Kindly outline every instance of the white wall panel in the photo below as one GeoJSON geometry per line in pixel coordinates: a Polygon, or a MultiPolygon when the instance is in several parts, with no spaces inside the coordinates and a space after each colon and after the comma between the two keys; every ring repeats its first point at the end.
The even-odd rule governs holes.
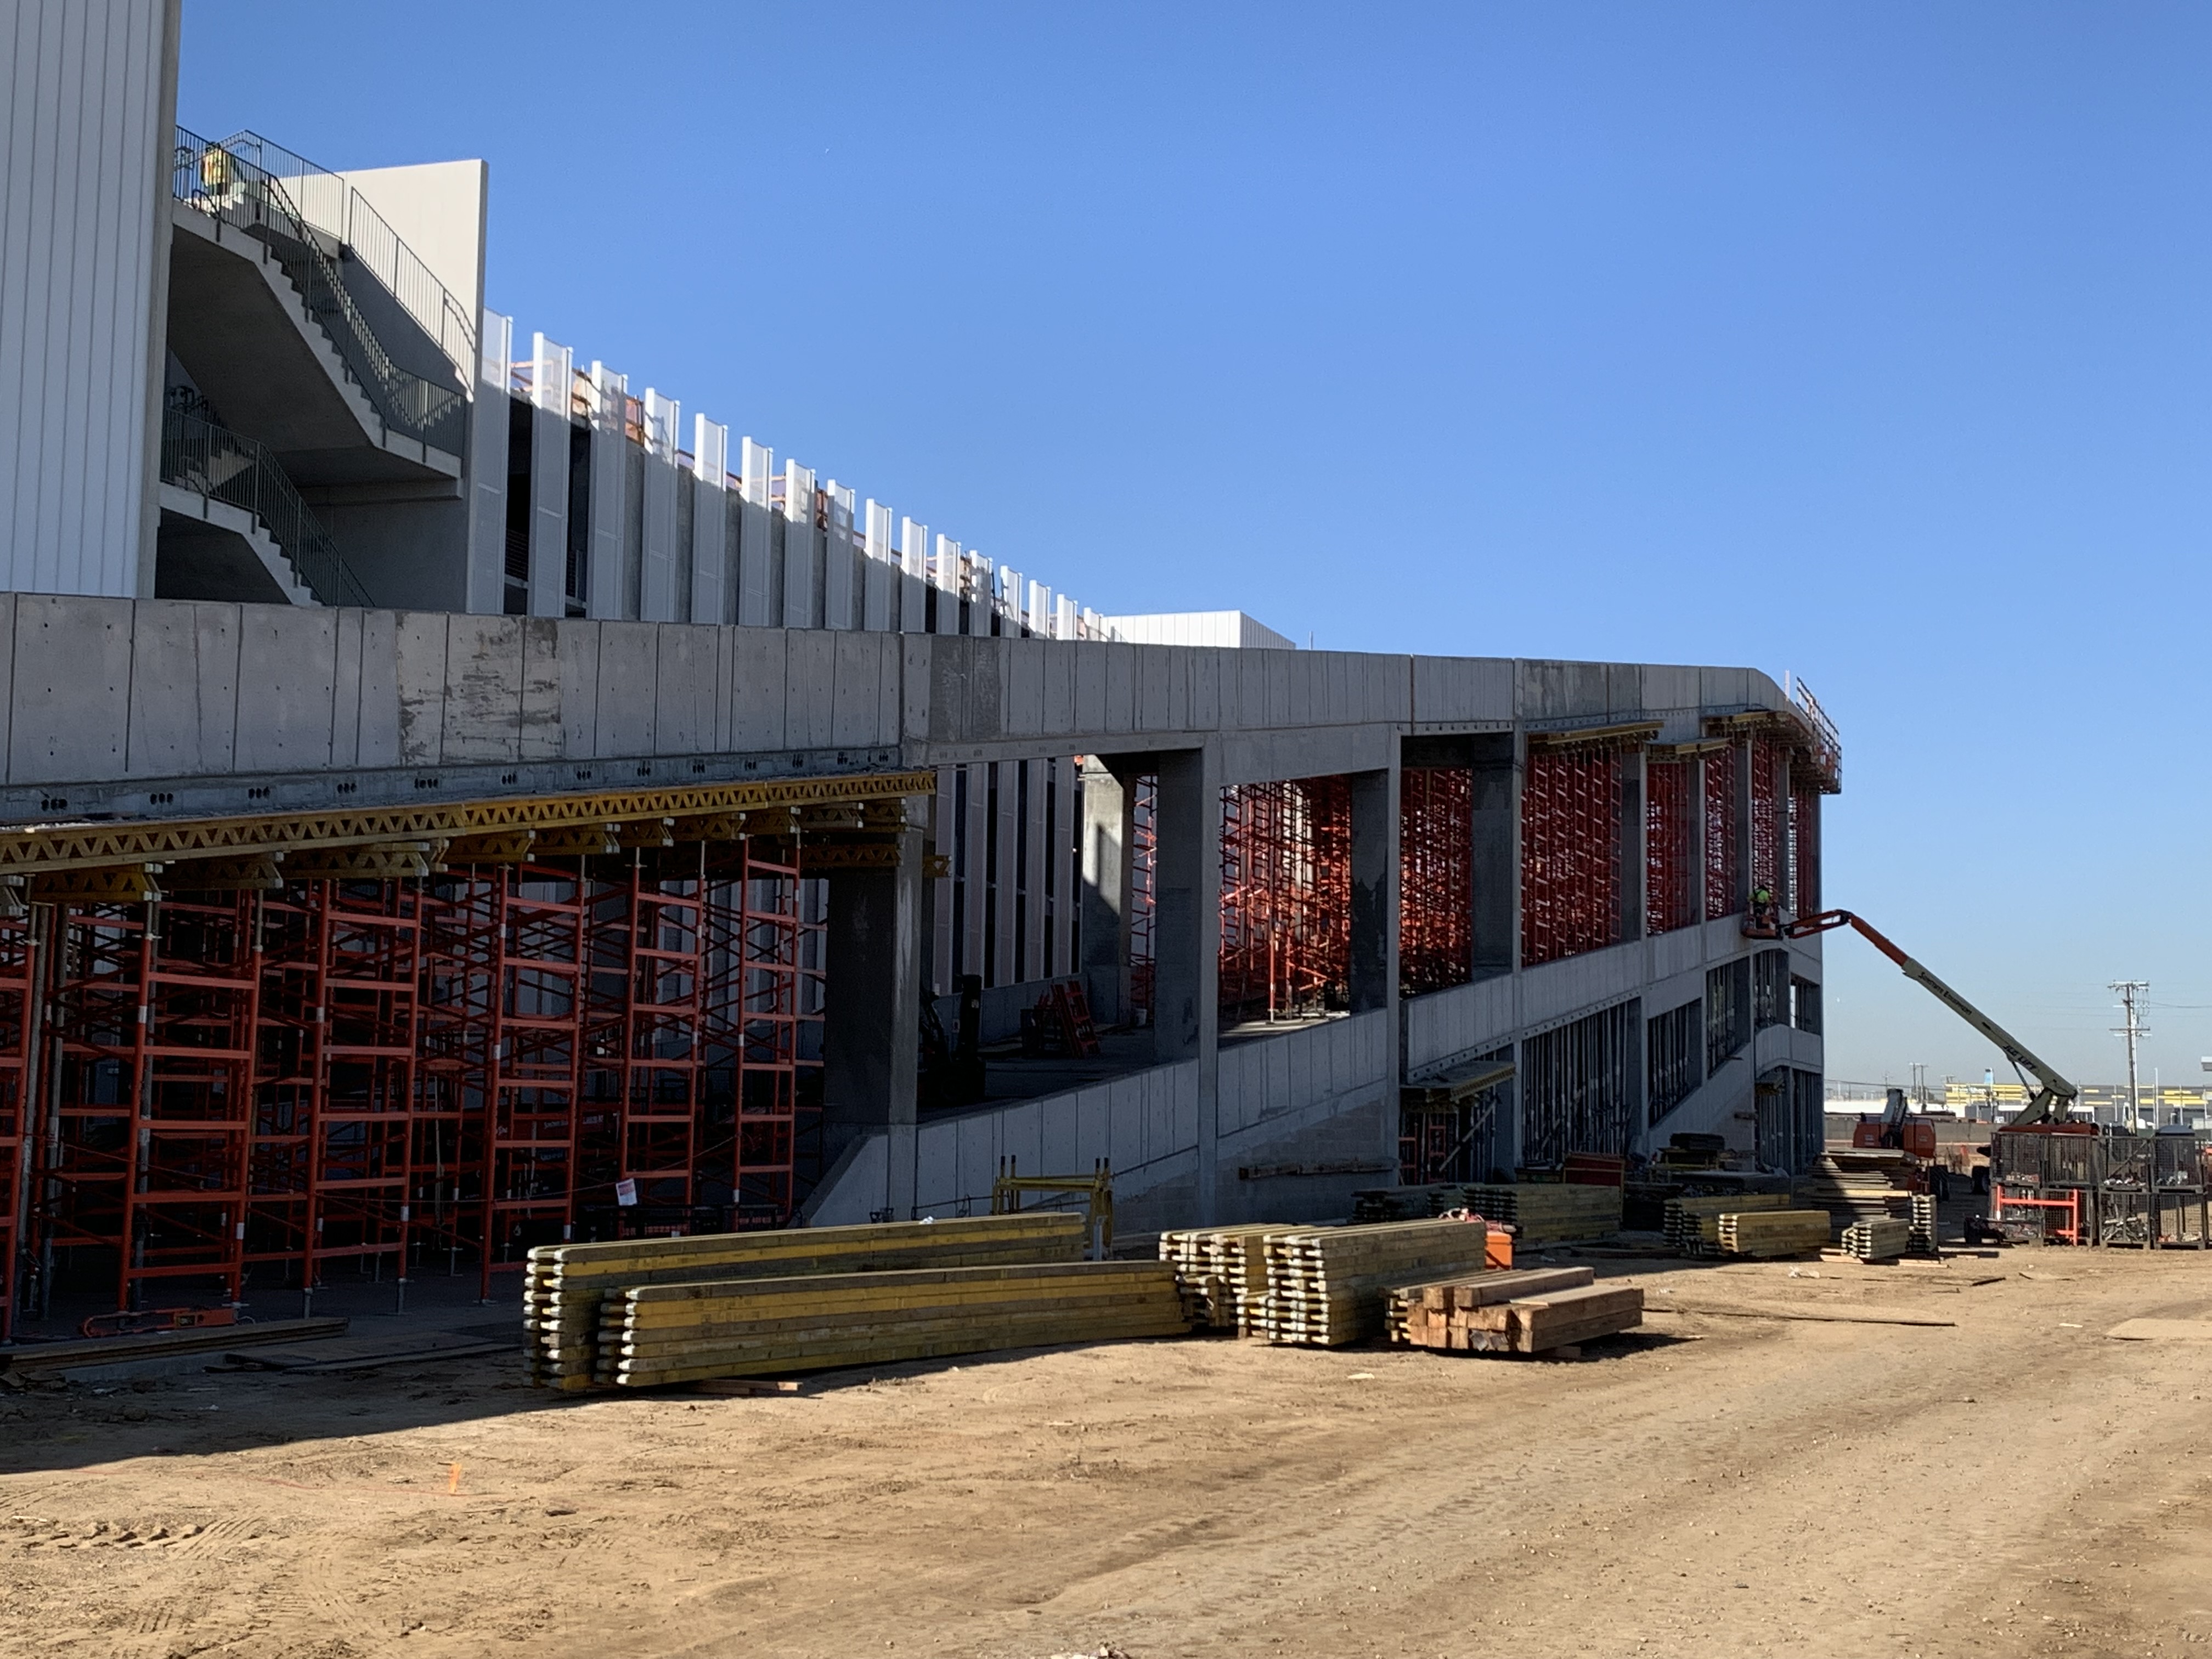
{"type": "Polygon", "coordinates": [[[0,121],[6,125],[5,167],[0,167],[0,580],[14,590],[121,596],[151,591],[152,478],[157,457],[161,348],[170,217],[168,164],[174,94],[176,6],[141,0],[13,0],[0,9],[0,121]]]}

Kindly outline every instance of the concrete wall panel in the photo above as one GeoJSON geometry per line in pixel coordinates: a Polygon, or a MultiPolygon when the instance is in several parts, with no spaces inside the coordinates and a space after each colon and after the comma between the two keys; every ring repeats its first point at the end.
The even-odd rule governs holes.
{"type": "Polygon", "coordinates": [[[868,747],[885,740],[878,724],[880,699],[882,665],[880,647],[875,639],[865,634],[846,633],[834,636],[835,679],[830,742],[843,747],[868,747]]]}
{"type": "Polygon", "coordinates": [[[599,623],[598,702],[595,747],[587,752],[600,757],[651,755],[657,752],[655,679],[658,664],[658,630],[653,623],[609,621],[599,623]]]}
{"type": "Polygon", "coordinates": [[[1024,735],[1036,735],[1044,731],[1044,664],[1048,650],[1043,642],[1032,640],[1012,639],[1004,646],[1007,679],[1005,709],[1008,732],[1024,735]]]}
{"type": "MultiPolygon", "coordinates": [[[[245,772],[288,772],[326,768],[330,763],[337,634],[336,612],[325,610],[301,611],[251,605],[241,610],[238,676],[240,708],[234,753],[235,767],[245,772]]],[[[445,703],[441,672],[429,669],[428,629],[421,666],[426,678],[436,680],[438,691],[418,703],[419,735],[434,765],[441,741],[438,726],[445,703]]],[[[471,618],[438,617],[437,623],[465,622],[471,618]]]]}
{"type": "Polygon", "coordinates": [[[356,608],[338,611],[334,682],[331,702],[331,765],[335,769],[348,769],[358,766],[361,741],[364,623],[369,613],[356,608]]]}
{"type": "Polygon", "coordinates": [[[132,607],[128,599],[76,600],[23,594],[16,601],[10,734],[10,781],[73,781],[116,776],[125,763],[130,711],[132,607]]]}
{"type": "Polygon", "coordinates": [[[738,628],[731,635],[734,689],[730,714],[730,748],[739,751],[778,750],[787,747],[787,641],[792,637],[778,629],[738,628]]]}
{"type": "Polygon", "coordinates": [[[562,753],[567,757],[583,761],[598,753],[602,623],[577,619],[554,622],[558,657],[559,704],[562,738],[562,753]]]}
{"type": "Polygon", "coordinates": [[[524,763],[557,759],[566,751],[560,625],[548,618],[520,619],[518,645],[520,660],[516,756],[524,763]]]}
{"type": "Polygon", "coordinates": [[[789,635],[787,672],[789,692],[786,717],[787,740],[793,748],[801,750],[829,746],[835,741],[834,714],[836,640],[825,633],[811,630],[789,635]]]}
{"type": "Polygon", "coordinates": [[[160,687],[159,695],[133,696],[130,704],[128,750],[124,775],[151,778],[203,775],[229,770],[234,764],[234,725],[237,711],[240,620],[238,606],[217,603],[152,608],[138,618],[131,644],[131,684],[160,687]]]}
{"type": "Polygon", "coordinates": [[[655,752],[668,755],[710,751],[717,747],[718,704],[719,630],[681,626],[657,628],[657,693],[654,732],[655,752]]]}
{"type": "Polygon", "coordinates": [[[402,763],[399,732],[398,617],[396,613],[380,611],[360,612],[359,723],[356,737],[356,763],[362,769],[393,767],[402,763]]]}
{"type": "Polygon", "coordinates": [[[447,658],[441,761],[447,765],[519,761],[519,734],[523,690],[522,620],[501,615],[452,617],[447,631],[447,658]]]}

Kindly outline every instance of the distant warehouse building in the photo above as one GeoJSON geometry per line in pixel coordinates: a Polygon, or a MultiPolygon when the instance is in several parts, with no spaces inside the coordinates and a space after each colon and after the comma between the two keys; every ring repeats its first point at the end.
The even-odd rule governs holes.
{"type": "Polygon", "coordinates": [[[1820,801],[1840,787],[1838,736],[1809,694],[1750,669],[1310,652],[1239,612],[1108,617],[984,553],[485,307],[488,176],[478,161],[330,172],[262,137],[176,130],[177,6],[25,0],[0,246],[5,776],[0,796],[0,1316],[65,1289],[137,1300],[465,1264],[489,1285],[538,1242],[611,1233],[955,1213],[984,1206],[1002,1159],[1047,1175],[1111,1164],[1123,1226],[1344,1214],[1354,1188],[1650,1150],[1677,1131],[1717,1132],[1771,1167],[1802,1166],[1821,1143],[1820,943],[1746,939],[1748,896],[1769,888],[1784,915],[1819,908],[1820,801]]]}

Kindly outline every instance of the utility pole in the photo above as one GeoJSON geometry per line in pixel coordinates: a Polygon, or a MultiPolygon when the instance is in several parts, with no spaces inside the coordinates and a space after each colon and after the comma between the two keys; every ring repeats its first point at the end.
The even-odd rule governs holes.
{"type": "Polygon", "coordinates": [[[2126,1042],[2131,1127],[2141,1127],[2142,1112],[2137,1065],[2137,1040],[2152,1033],[2139,1022],[2138,1000],[2149,989],[2148,981],[2112,981],[2108,988],[2121,996],[2126,1023],[2123,1027],[2111,1028],[2115,1035],[2121,1035],[2126,1042]]]}

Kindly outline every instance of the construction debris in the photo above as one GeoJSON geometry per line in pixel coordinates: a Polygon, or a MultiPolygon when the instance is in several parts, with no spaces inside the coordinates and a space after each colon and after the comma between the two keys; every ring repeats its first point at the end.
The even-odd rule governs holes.
{"type": "Polygon", "coordinates": [[[836,1273],[1077,1261],[1082,1254],[1086,1230],[1085,1217],[1035,1210],[1023,1214],[536,1247],[528,1254],[524,1289],[523,1318],[529,1377],[534,1384],[571,1389],[587,1388],[600,1368],[597,1349],[603,1302],[618,1292],[641,1286],[836,1273]]]}
{"type": "Polygon", "coordinates": [[[594,1380],[600,1386],[635,1388],[790,1371],[872,1364],[1012,1348],[1180,1334],[1189,1329],[1172,1269],[1164,1263],[1141,1261],[1073,1261],[628,1286],[605,1298],[594,1380]]]}
{"type": "Polygon", "coordinates": [[[0,1372],[46,1373],[342,1335],[349,1324],[344,1317],[321,1317],[191,1328],[142,1334],[30,1344],[0,1349],[0,1372]]]}
{"type": "Polygon", "coordinates": [[[1769,1259],[1816,1253],[1832,1242],[1832,1222],[1825,1210],[1781,1211],[1725,1212],[1717,1218],[1717,1243],[1722,1255],[1769,1259]]]}

